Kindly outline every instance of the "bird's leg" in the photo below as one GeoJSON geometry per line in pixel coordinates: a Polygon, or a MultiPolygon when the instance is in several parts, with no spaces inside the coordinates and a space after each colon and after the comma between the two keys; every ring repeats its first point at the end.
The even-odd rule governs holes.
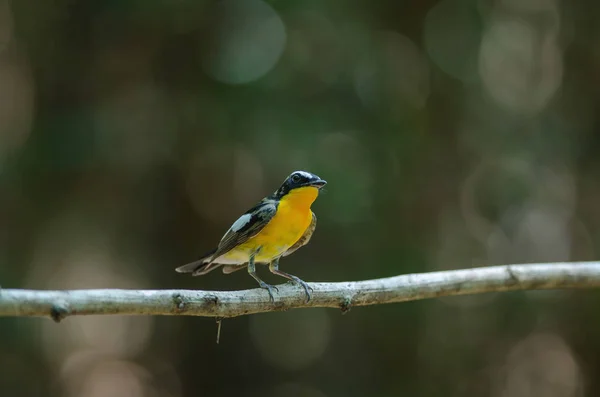
{"type": "Polygon", "coordinates": [[[272,273],[286,278],[300,285],[304,288],[307,298],[306,302],[308,303],[311,298],[311,292],[313,288],[309,286],[306,282],[295,276],[282,271],[278,269],[279,261],[279,257],[273,261],[269,264],[269,269],[272,273]]]}
{"type": "Polygon", "coordinates": [[[249,275],[253,277],[259,284],[260,287],[267,290],[269,294],[271,302],[274,302],[274,298],[273,294],[272,289],[279,290],[274,286],[272,286],[266,283],[257,276],[255,266],[255,257],[256,253],[253,253],[250,257],[248,264],[248,271],[249,275]]]}

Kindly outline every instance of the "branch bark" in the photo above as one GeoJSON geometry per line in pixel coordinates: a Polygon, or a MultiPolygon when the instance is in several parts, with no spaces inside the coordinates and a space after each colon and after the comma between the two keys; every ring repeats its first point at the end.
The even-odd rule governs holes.
{"type": "Polygon", "coordinates": [[[76,315],[118,314],[125,315],[183,315],[225,318],[264,312],[281,311],[296,308],[320,307],[337,308],[345,312],[352,307],[409,301],[447,296],[521,290],[532,290],[600,287],[600,262],[573,262],[498,266],[404,275],[394,277],[354,282],[310,283],[314,289],[312,300],[306,304],[304,291],[298,285],[286,284],[278,286],[279,291],[275,296],[275,302],[270,302],[267,291],[260,289],[237,291],[160,290],[121,290],[115,289],[48,291],[12,289],[0,289],[0,316],[22,316],[49,317],[58,322],[67,316],[76,315]]]}

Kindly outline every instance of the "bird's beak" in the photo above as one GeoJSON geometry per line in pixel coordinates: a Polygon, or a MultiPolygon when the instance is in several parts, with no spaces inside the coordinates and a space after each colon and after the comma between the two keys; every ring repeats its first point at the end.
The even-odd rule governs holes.
{"type": "Polygon", "coordinates": [[[327,183],[325,180],[318,178],[316,180],[309,182],[309,186],[312,186],[317,188],[320,189],[326,185],[327,183]]]}

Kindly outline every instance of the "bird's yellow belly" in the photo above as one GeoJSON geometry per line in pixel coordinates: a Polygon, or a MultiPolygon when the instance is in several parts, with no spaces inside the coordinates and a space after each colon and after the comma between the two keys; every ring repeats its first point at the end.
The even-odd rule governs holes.
{"type": "Polygon", "coordinates": [[[255,262],[260,263],[268,263],[280,256],[300,239],[312,221],[312,214],[309,208],[300,210],[284,202],[280,202],[277,213],[271,220],[258,234],[236,248],[223,255],[224,259],[236,261],[243,263],[248,261],[250,255],[260,247],[260,249],[255,257],[255,262]]]}

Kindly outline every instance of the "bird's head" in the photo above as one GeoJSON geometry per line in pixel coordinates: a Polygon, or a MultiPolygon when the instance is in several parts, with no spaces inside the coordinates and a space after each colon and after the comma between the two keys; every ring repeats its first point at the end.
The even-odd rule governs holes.
{"type": "Polygon", "coordinates": [[[295,171],[288,176],[285,180],[281,186],[275,193],[275,197],[280,198],[284,196],[294,189],[309,187],[320,189],[325,186],[327,182],[316,175],[309,172],[303,171],[295,171]]]}

